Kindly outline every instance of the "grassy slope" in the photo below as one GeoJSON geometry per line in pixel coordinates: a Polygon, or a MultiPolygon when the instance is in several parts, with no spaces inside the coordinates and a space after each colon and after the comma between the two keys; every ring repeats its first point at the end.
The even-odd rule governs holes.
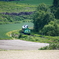
{"type": "Polygon", "coordinates": [[[24,3],[31,4],[36,4],[45,3],[49,5],[50,3],[51,5],[53,0],[22,0],[24,1],[20,1],[20,3],[24,3]]]}
{"type": "MultiPolygon", "coordinates": [[[[16,12],[16,13],[20,12],[24,12],[35,11],[36,8],[39,3],[43,3],[43,2],[47,4],[52,4],[52,0],[47,1],[47,0],[42,1],[44,0],[23,0],[25,1],[21,1],[15,2],[17,1],[11,2],[6,2],[0,1],[0,13],[5,12],[10,12],[8,13],[16,12]]],[[[10,31],[9,25],[8,27],[7,25],[6,27],[1,25],[0,30],[0,38],[9,38],[6,36],[4,36],[6,32],[10,31]],[[7,28],[7,30],[3,30],[6,29],[7,28]],[[8,28],[9,28],[9,29],[8,30],[8,28]]],[[[5,16],[0,14],[0,22],[2,22],[7,21],[7,22],[9,21],[5,18],[3,17],[5,16]],[[2,20],[1,21],[1,19],[2,19],[2,20]],[[3,21],[3,20],[4,20],[5,21],[3,21]]],[[[14,28],[14,26],[11,27],[11,24],[10,26],[12,29],[13,27],[12,31],[14,28]]],[[[9,17],[8,15],[7,17],[9,17]]],[[[17,28],[16,27],[16,29],[17,29],[17,28]]]]}
{"type": "Polygon", "coordinates": [[[18,24],[10,24],[6,25],[8,24],[2,25],[0,25],[0,39],[9,39],[11,37],[7,37],[6,33],[13,30],[18,30],[22,28],[22,25],[28,24],[30,26],[28,27],[33,27],[33,24],[31,23],[26,23],[28,22],[24,23],[26,22],[18,24]]]}
{"type": "Polygon", "coordinates": [[[18,13],[19,12],[25,12],[34,11],[36,6],[35,5],[31,5],[19,3],[13,2],[0,2],[0,13],[3,12],[10,12],[8,13],[14,12],[18,13]]]}
{"type": "Polygon", "coordinates": [[[6,2],[1,2],[0,0],[0,12],[25,12],[26,11],[27,12],[36,10],[35,9],[35,7],[41,3],[46,3],[47,5],[51,5],[53,1],[54,0],[26,0],[22,1],[18,1],[6,2]]]}

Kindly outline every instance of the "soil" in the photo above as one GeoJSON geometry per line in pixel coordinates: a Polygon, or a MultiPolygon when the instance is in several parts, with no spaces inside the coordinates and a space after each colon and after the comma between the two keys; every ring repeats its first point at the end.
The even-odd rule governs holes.
{"type": "Polygon", "coordinates": [[[20,40],[0,40],[0,49],[11,50],[37,50],[42,47],[50,45],[47,43],[39,43],[26,41],[20,40]]]}
{"type": "Polygon", "coordinates": [[[18,50],[20,51],[14,51],[9,50],[5,51],[0,51],[0,59],[59,59],[59,50],[26,50],[28,51],[24,50],[22,51],[18,50]]]}

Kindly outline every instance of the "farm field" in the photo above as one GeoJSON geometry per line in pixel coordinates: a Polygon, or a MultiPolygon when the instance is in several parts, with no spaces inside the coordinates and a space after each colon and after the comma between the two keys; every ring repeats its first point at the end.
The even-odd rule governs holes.
{"type": "Polygon", "coordinates": [[[28,24],[30,26],[28,27],[33,27],[33,24],[31,23],[22,23],[18,24],[8,24],[0,25],[0,39],[9,39],[11,38],[7,36],[6,33],[13,30],[18,30],[22,28],[22,25],[28,24]]]}
{"type": "Polygon", "coordinates": [[[44,3],[48,5],[52,5],[53,0],[25,0],[23,1],[18,1],[6,2],[1,2],[0,0],[0,13],[3,12],[10,12],[8,13],[13,12],[17,12],[15,13],[24,12],[30,12],[35,11],[36,7],[41,3],[44,3]]]}
{"type": "MultiPolygon", "coordinates": [[[[52,0],[49,0],[49,2],[46,0],[25,0],[23,1],[18,1],[6,2],[0,1],[0,13],[9,12],[7,13],[11,13],[15,12],[13,13],[26,12],[30,12],[35,11],[36,7],[41,3],[47,3],[45,4],[51,5],[52,4],[52,0]]],[[[20,24],[10,24],[0,25],[0,39],[5,39],[10,38],[4,34],[8,33],[7,32],[14,30],[21,29],[21,27],[23,24],[24,23],[20,24]]],[[[1,20],[2,18],[2,23],[5,18],[3,17],[7,17],[2,15],[1,14],[0,20],[1,20]]],[[[30,24],[30,23],[27,23],[31,25],[30,26],[32,25],[32,23],[30,24]]],[[[5,22],[7,20],[8,21],[6,18],[5,22]]],[[[1,21],[0,21],[0,22],[1,22],[1,21]]]]}
{"type": "Polygon", "coordinates": [[[19,3],[23,3],[30,4],[36,4],[37,5],[41,3],[45,3],[49,5],[50,3],[51,5],[53,0],[22,0],[24,1],[19,1],[19,3]]]}

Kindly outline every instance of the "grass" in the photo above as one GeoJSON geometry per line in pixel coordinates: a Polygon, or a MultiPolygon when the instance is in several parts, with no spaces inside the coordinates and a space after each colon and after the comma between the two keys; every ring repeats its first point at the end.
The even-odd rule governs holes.
{"type": "Polygon", "coordinates": [[[59,50],[59,36],[48,36],[40,35],[36,33],[31,34],[33,33],[30,34],[32,35],[27,35],[19,32],[22,32],[20,31],[12,31],[14,32],[10,32],[12,33],[12,37],[15,38],[16,38],[27,41],[38,42],[45,43],[49,43],[51,45],[44,47],[43,47],[38,50],[59,50]]]}
{"type": "Polygon", "coordinates": [[[3,39],[12,39],[5,34],[8,32],[14,30],[20,30],[22,27],[22,25],[28,24],[30,28],[31,27],[34,25],[32,23],[24,22],[25,23],[13,24],[8,24],[0,25],[0,40],[3,39]]]}
{"type": "Polygon", "coordinates": [[[14,15],[8,15],[0,14],[0,26],[2,24],[15,23],[27,22],[31,22],[32,21],[32,17],[31,16],[33,15],[22,15],[18,16],[14,15]]]}
{"type": "Polygon", "coordinates": [[[14,12],[18,13],[21,12],[28,12],[35,11],[36,8],[40,3],[44,3],[48,5],[52,5],[53,1],[54,0],[26,0],[22,1],[18,1],[6,2],[0,1],[0,13],[3,12],[10,12],[8,13],[14,12]]]}
{"type": "MultiPolygon", "coordinates": [[[[36,42],[39,42],[44,43],[42,42],[47,43],[53,44],[52,43],[52,42],[58,44],[59,44],[59,38],[58,40],[59,36],[47,36],[41,35],[34,33],[32,34],[32,31],[31,34],[31,35],[27,35],[20,33],[18,34],[22,34],[21,35],[20,39],[23,40],[36,42]]],[[[17,31],[12,32],[15,34],[17,31]]]]}
{"type": "Polygon", "coordinates": [[[36,4],[37,5],[41,3],[52,4],[53,0],[24,0],[22,1],[17,1],[20,3],[32,4],[36,4]]]}
{"type": "Polygon", "coordinates": [[[23,3],[11,2],[0,2],[0,13],[3,12],[10,12],[8,13],[16,12],[17,13],[22,12],[26,12],[35,11],[36,5],[32,5],[28,4],[30,5],[23,3]]]}

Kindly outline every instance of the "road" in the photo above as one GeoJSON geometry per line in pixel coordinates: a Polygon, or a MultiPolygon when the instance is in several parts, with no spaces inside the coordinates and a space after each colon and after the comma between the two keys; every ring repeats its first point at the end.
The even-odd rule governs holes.
{"type": "Polygon", "coordinates": [[[42,47],[50,45],[47,43],[39,43],[26,41],[20,40],[0,40],[0,49],[11,50],[37,50],[42,47]]]}

